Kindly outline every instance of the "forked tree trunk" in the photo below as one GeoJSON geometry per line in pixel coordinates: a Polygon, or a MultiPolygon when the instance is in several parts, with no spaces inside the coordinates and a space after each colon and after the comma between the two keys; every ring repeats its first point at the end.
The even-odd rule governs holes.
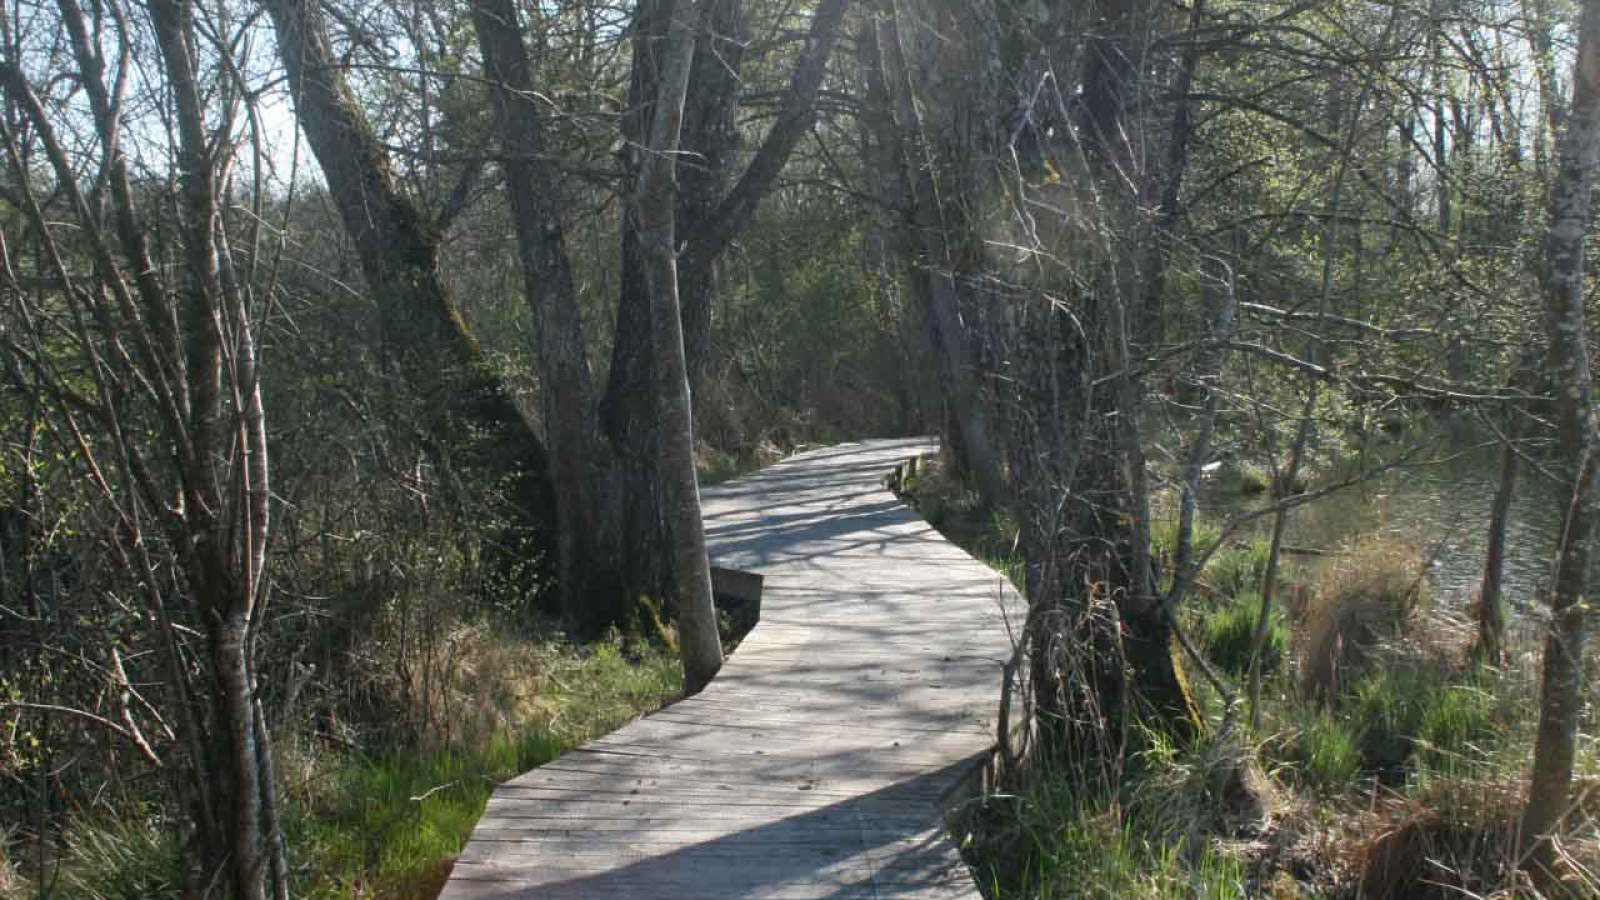
{"type": "MultiPolygon", "coordinates": [[[[505,0],[478,0],[473,4],[475,25],[489,78],[489,91],[519,244],[525,289],[540,339],[539,358],[546,434],[551,452],[559,528],[560,588],[569,620],[590,633],[623,619],[629,602],[637,596],[672,594],[675,579],[663,527],[658,428],[657,342],[646,257],[636,216],[624,216],[618,319],[604,398],[597,398],[565,244],[560,173],[547,158],[541,102],[515,5],[505,0]]],[[[678,289],[691,396],[707,368],[716,258],[751,217],[811,120],[823,72],[847,0],[824,0],[813,17],[810,35],[776,123],[738,184],[726,189],[739,144],[736,123],[742,24],[742,0],[715,0],[699,7],[697,45],[682,122],[674,237],[689,242],[678,268],[678,289]]],[[[638,3],[631,25],[634,55],[628,109],[622,118],[625,177],[633,184],[641,177],[667,49],[668,25],[676,4],[668,0],[638,3]]]]}
{"type": "Polygon", "coordinates": [[[593,387],[585,334],[565,238],[561,178],[549,161],[544,119],[516,6],[511,0],[474,0],[473,19],[486,71],[492,118],[504,154],[500,164],[506,178],[506,194],[516,232],[525,294],[537,337],[542,411],[557,521],[558,590],[565,621],[587,633],[616,622],[632,581],[626,574],[620,523],[621,498],[614,480],[617,457],[600,429],[598,401],[593,387]]]}

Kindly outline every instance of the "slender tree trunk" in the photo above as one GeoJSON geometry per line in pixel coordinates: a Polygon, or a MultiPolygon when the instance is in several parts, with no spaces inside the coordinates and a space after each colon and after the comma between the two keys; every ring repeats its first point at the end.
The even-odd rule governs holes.
{"type": "MultiPolygon", "coordinates": [[[[931,362],[936,355],[926,323],[925,303],[929,290],[925,274],[916,264],[916,255],[906,226],[910,213],[901,168],[904,146],[895,122],[879,48],[878,25],[871,17],[863,17],[856,39],[863,109],[857,120],[864,133],[861,142],[864,171],[872,173],[870,185],[876,201],[875,243],[884,251],[879,278],[881,291],[893,289],[893,271],[897,267],[908,283],[909,303],[899,303],[897,326],[908,367],[904,377],[909,396],[904,426],[908,432],[943,429],[955,436],[960,426],[948,427],[944,424],[944,407],[947,395],[940,390],[938,368],[931,362]],[[896,266],[888,264],[892,254],[896,266]]],[[[954,453],[954,441],[945,448],[954,453]]]]}
{"type": "MultiPolygon", "coordinates": [[[[1525,413],[1515,403],[1507,403],[1506,408],[1499,482],[1492,502],[1484,568],[1479,601],[1477,655],[1497,665],[1505,659],[1504,637],[1507,621],[1504,599],[1502,595],[1503,573],[1511,504],[1515,494],[1520,458],[1519,442],[1525,413]]],[[[1517,362],[1507,386],[1509,390],[1516,390],[1528,383],[1533,362],[1526,356],[1517,362]]]]}
{"type": "Polygon", "coordinates": [[[699,2],[678,0],[672,14],[661,64],[660,84],[633,207],[650,291],[656,370],[660,383],[659,441],[664,517],[671,539],[679,608],[679,638],[687,695],[699,692],[713,678],[723,662],[698,493],[690,393],[678,293],[675,230],[675,170],[686,90],[695,47],[694,26],[698,20],[699,2]]]}
{"type": "Polygon", "coordinates": [[[1194,0],[1190,8],[1189,43],[1184,49],[1177,81],[1173,89],[1177,104],[1172,117],[1165,164],[1147,180],[1150,186],[1149,193],[1160,198],[1146,253],[1143,300],[1137,337],[1139,346],[1149,348],[1161,344],[1165,323],[1165,302],[1166,274],[1177,239],[1177,230],[1182,217],[1181,191],[1188,164],[1193,127],[1193,101],[1190,95],[1200,58],[1201,32],[1205,19],[1205,0],[1194,0]]]}
{"type": "Polygon", "coordinates": [[[1434,8],[1435,22],[1431,27],[1433,98],[1433,149],[1436,180],[1435,188],[1438,229],[1441,237],[1448,238],[1452,218],[1451,207],[1451,188],[1447,155],[1449,151],[1447,140],[1446,105],[1448,101],[1445,85],[1445,76],[1443,58],[1443,39],[1439,35],[1444,25],[1438,21],[1438,3],[1434,8]]]}
{"type": "Polygon", "coordinates": [[[1544,325],[1548,343],[1548,366],[1558,395],[1560,460],[1572,483],[1571,501],[1555,554],[1550,631],[1545,642],[1540,712],[1528,801],[1520,823],[1531,874],[1547,887],[1553,887],[1558,876],[1553,840],[1569,802],[1583,692],[1586,584],[1596,464],[1591,375],[1584,296],[1585,238],[1590,221],[1593,171],[1600,158],[1600,0],[1582,2],[1571,109],[1557,142],[1557,178],[1551,193],[1549,225],[1544,237],[1544,325]]]}
{"type": "Polygon", "coordinates": [[[233,809],[226,867],[239,900],[265,900],[273,849],[263,821],[263,804],[276,787],[264,778],[258,743],[252,651],[270,516],[267,451],[259,375],[249,319],[236,285],[225,283],[220,236],[219,185],[207,130],[203,99],[195,77],[200,67],[191,54],[197,43],[193,6],[186,0],[152,0],[150,11],[175,103],[188,280],[179,297],[188,353],[186,363],[191,398],[189,439],[195,466],[184,473],[186,522],[192,540],[179,552],[207,634],[215,686],[212,700],[213,740],[225,747],[213,772],[233,809]],[[223,322],[231,319],[238,333],[231,358],[231,396],[225,394],[223,322]],[[235,456],[238,482],[230,485],[212,459],[235,456]]]}
{"type": "MultiPolygon", "coordinates": [[[[905,243],[916,254],[912,264],[924,273],[912,281],[927,289],[921,292],[941,380],[956,426],[953,442],[959,446],[955,457],[963,461],[985,504],[1000,504],[1006,496],[1002,471],[975,371],[975,358],[962,312],[961,292],[982,274],[977,262],[959,253],[951,242],[975,236],[963,234],[961,216],[955,207],[960,201],[960,177],[972,177],[966,169],[980,164],[974,158],[960,159],[960,153],[940,152],[924,119],[918,104],[913,71],[909,68],[902,35],[893,5],[886,2],[877,37],[885,91],[896,116],[896,130],[901,149],[899,164],[902,189],[909,205],[908,227],[916,236],[905,243]],[[945,185],[940,183],[940,174],[950,176],[945,185]]],[[[937,71],[943,59],[924,63],[922,71],[937,71]]],[[[957,103],[951,89],[941,93],[942,102],[957,103]]],[[[958,73],[945,72],[943,78],[955,79],[958,73]]]]}

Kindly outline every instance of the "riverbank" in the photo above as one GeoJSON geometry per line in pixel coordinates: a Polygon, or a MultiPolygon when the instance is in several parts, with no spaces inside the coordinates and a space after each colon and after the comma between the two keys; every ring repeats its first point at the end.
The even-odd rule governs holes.
{"type": "MultiPolygon", "coordinates": [[[[1458,898],[1528,890],[1515,864],[1515,822],[1523,801],[1537,710],[1540,621],[1536,610],[1523,613],[1513,630],[1511,657],[1504,666],[1483,665],[1468,652],[1476,636],[1460,603],[1431,603],[1434,554],[1382,528],[1345,536],[1323,554],[1282,571],[1264,651],[1260,725],[1252,726],[1244,695],[1267,547],[1260,538],[1218,548],[1181,613],[1181,624],[1219,679],[1192,679],[1206,728],[1187,748],[1136,724],[1121,760],[1074,763],[1042,747],[1018,776],[961,819],[970,864],[993,900],[1032,898],[1218,898],[1271,897],[1458,898]]],[[[906,494],[946,535],[1016,579],[1015,526],[977,506],[975,498],[931,466],[906,494]]],[[[1565,838],[1570,886],[1579,895],[1600,897],[1600,761],[1590,740],[1578,760],[1582,797],[1565,838]]],[[[1201,527],[1199,542],[1216,541],[1216,530],[1201,527]]],[[[1592,708],[1582,733],[1595,734],[1592,708]]]]}

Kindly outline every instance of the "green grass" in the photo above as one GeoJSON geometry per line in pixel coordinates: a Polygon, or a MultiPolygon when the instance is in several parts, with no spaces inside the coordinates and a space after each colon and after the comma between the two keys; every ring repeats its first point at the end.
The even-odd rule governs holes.
{"type": "Polygon", "coordinates": [[[1437,665],[1404,661],[1397,664],[1375,667],[1353,685],[1341,707],[1348,720],[1362,725],[1360,744],[1366,768],[1375,771],[1395,770],[1409,762],[1413,769],[1424,767],[1436,771],[1449,771],[1481,755],[1478,748],[1501,732],[1495,697],[1472,672],[1457,674],[1437,665]]]}
{"type": "Polygon", "coordinates": [[[1511,721],[1517,715],[1506,708],[1505,687],[1473,670],[1456,671],[1435,661],[1398,656],[1373,667],[1327,706],[1314,706],[1295,699],[1279,699],[1271,714],[1279,734],[1271,743],[1280,762],[1288,764],[1303,783],[1321,790],[1365,784],[1373,775],[1392,782],[1453,776],[1482,777],[1495,748],[1515,741],[1511,721]]]}
{"type": "Polygon", "coordinates": [[[980,830],[963,842],[975,872],[989,900],[1081,898],[1088,900],[1192,900],[1232,900],[1245,896],[1243,868],[1238,860],[1203,843],[1190,845],[1171,833],[1161,815],[1136,804],[1130,805],[1067,770],[1050,766],[1048,753],[1043,753],[1020,793],[990,798],[970,819],[980,830]]]}
{"type": "MultiPolygon", "coordinates": [[[[1176,555],[1180,523],[1177,515],[1168,515],[1155,518],[1151,526],[1152,556],[1161,561],[1164,567],[1170,570],[1176,555]]],[[[1208,520],[1197,516],[1192,526],[1192,549],[1195,559],[1199,559],[1219,543],[1222,533],[1208,520]]]]}
{"type": "MultiPolygon", "coordinates": [[[[615,728],[641,712],[654,709],[681,693],[681,674],[676,657],[658,648],[645,648],[629,657],[615,639],[580,648],[559,642],[522,643],[502,636],[478,645],[468,669],[484,703],[511,704],[515,722],[486,731],[470,726],[480,710],[455,709],[462,722],[447,731],[463,737],[441,746],[389,747],[369,751],[331,750],[324,743],[304,736],[283,740],[279,755],[280,786],[295,896],[319,900],[352,897],[415,900],[434,897],[497,784],[615,728]]],[[[73,830],[73,851],[63,880],[88,900],[176,897],[177,862],[168,827],[149,821],[84,823],[73,830]]]]}
{"type": "MultiPolygon", "coordinates": [[[[1244,677],[1248,672],[1261,601],[1260,595],[1251,590],[1242,592],[1204,613],[1200,620],[1198,632],[1199,641],[1208,658],[1224,671],[1238,677],[1244,677]]],[[[1262,671],[1271,673],[1280,668],[1287,652],[1290,638],[1287,616],[1276,605],[1269,614],[1268,626],[1262,650],[1262,671]]]]}
{"type": "Polygon", "coordinates": [[[1283,711],[1286,721],[1282,725],[1286,730],[1267,746],[1277,745],[1278,761],[1283,762],[1294,779],[1304,786],[1319,791],[1333,791],[1355,787],[1364,775],[1363,759],[1356,731],[1346,720],[1329,710],[1310,707],[1296,706],[1283,711]]]}
{"type": "MultiPolygon", "coordinates": [[[[1264,579],[1271,542],[1264,539],[1256,539],[1244,545],[1231,545],[1218,550],[1208,562],[1205,571],[1206,581],[1220,593],[1230,596],[1246,591],[1259,590],[1264,579]]],[[[1280,580],[1289,576],[1280,559],[1280,580]]]]}
{"type": "Polygon", "coordinates": [[[150,820],[125,820],[72,829],[70,841],[71,865],[62,871],[61,886],[63,895],[92,900],[175,900],[179,897],[177,848],[175,830],[150,820]]]}
{"type": "Polygon", "coordinates": [[[1416,666],[1376,667],[1351,686],[1340,704],[1342,716],[1359,729],[1359,743],[1365,768],[1376,771],[1396,769],[1408,761],[1429,694],[1439,686],[1431,674],[1416,666]]]}
{"type": "Polygon", "coordinates": [[[718,485],[757,471],[762,467],[762,462],[757,452],[736,453],[719,450],[709,447],[702,447],[697,458],[697,473],[701,487],[718,485]]]}
{"type": "Polygon", "coordinates": [[[311,807],[297,803],[288,831],[299,858],[312,864],[302,871],[301,897],[348,897],[362,885],[381,896],[405,896],[409,886],[427,883],[441,875],[441,861],[460,851],[497,784],[559,755],[565,747],[546,729],[536,727],[515,738],[501,734],[474,748],[447,748],[421,754],[399,752],[336,770],[323,789],[328,793],[311,807]]]}
{"type": "MultiPolygon", "coordinates": [[[[1300,570],[1287,575],[1284,598],[1268,620],[1262,730],[1233,717],[1231,732],[1212,731],[1185,749],[1135,726],[1121,761],[1097,761],[1090,775],[1074,774],[1042,747],[1011,793],[992,795],[958,823],[957,831],[989,900],[1128,897],[1142,899],[1346,896],[1384,836],[1421,828],[1435,841],[1427,853],[1406,862],[1422,880],[1499,889],[1495,837],[1521,806],[1535,712],[1530,674],[1462,665],[1450,626],[1429,618],[1419,553],[1403,543],[1371,539],[1351,542],[1340,556],[1319,566],[1308,584],[1300,570]],[[1329,640],[1346,649],[1320,682],[1306,681],[1304,669],[1315,648],[1329,640]],[[1248,784],[1244,794],[1260,797],[1267,816],[1251,818],[1239,786],[1248,784]],[[1474,818],[1456,815],[1461,805],[1487,810],[1474,818]]],[[[1181,613],[1189,635],[1236,691],[1248,669],[1268,542],[1259,540],[1217,551],[1202,579],[1218,598],[1198,596],[1181,613]]],[[[1570,842],[1591,877],[1600,867],[1600,844],[1590,829],[1570,842]]],[[[1197,694],[1213,730],[1226,718],[1219,693],[1201,683],[1197,694]]],[[[942,529],[971,551],[1002,529],[942,529]]],[[[1156,554],[1171,554],[1176,525],[1159,519],[1151,543],[1156,554]]],[[[934,510],[945,517],[966,501],[954,488],[942,487],[934,510]]],[[[1216,539],[1202,524],[1197,543],[1216,539]]],[[[1592,743],[1583,766],[1593,772],[1592,743]]],[[[1007,561],[982,554],[1004,571],[1007,561]]]]}
{"type": "Polygon", "coordinates": [[[1475,770],[1489,753],[1489,749],[1509,737],[1507,723],[1500,713],[1495,695],[1488,686],[1471,682],[1447,686],[1434,694],[1420,716],[1415,743],[1418,770],[1434,773],[1449,773],[1475,770]]]}

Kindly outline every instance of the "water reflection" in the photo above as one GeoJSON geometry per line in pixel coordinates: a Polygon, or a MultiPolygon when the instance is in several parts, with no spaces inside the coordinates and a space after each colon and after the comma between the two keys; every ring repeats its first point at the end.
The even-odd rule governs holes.
{"type": "MultiPolygon", "coordinates": [[[[1499,477],[1499,452],[1491,447],[1465,453],[1439,464],[1397,469],[1293,512],[1285,540],[1290,546],[1334,550],[1353,535],[1376,533],[1419,544],[1424,553],[1435,556],[1431,576],[1433,598],[1440,604],[1460,604],[1472,596],[1481,581],[1491,503],[1499,477]]],[[[1525,464],[1521,470],[1507,537],[1505,596],[1512,607],[1526,606],[1536,588],[1548,583],[1551,556],[1567,499],[1557,485],[1525,464]]],[[[1261,499],[1234,496],[1212,497],[1213,519],[1260,505],[1261,499]]],[[[1259,526],[1263,533],[1270,528],[1270,518],[1264,518],[1259,526]]],[[[1590,583],[1596,582],[1592,567],[1590,583]]]]}

